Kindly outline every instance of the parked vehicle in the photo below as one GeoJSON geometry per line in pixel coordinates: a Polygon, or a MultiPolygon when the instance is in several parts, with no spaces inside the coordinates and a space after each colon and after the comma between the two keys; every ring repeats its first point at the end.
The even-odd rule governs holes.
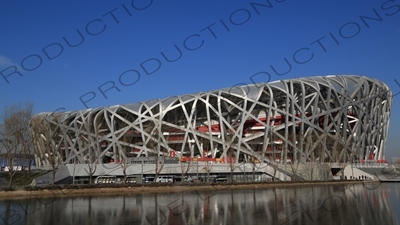
{"type": "Polygon", "coordinates": [[[216,176],[218,177],[214,178],[213,182],[215,183],[222,182],[228,182],[228,178],[225,176],[216,176]]]}
{"type": "Polygon", "coordinates": [[[155,177],[153,176],[147,176],[143,178],[143,183],[150,183],[154,182],[155,177]]]}
{"type": "Polygon", "coordinates": [[[172,183],[174,181],[173,176],[164,176],[160,175],[162,176],[158,176],[156,180],[156,182],[167,183],[171,182],[172,183]]]}
{"type": "Polygon", "coordinates": [[[129,184],[133,184],[137,183],[137,177],[135,176],[128,176],[125,181],[125,183],[129,184]]]}
{"type": "Polygon", "coordinates": [[[95,184],[107,184],[116,183],[117,178],[115,177],[117,176],[98,176],[95,180],[95,184]]]}

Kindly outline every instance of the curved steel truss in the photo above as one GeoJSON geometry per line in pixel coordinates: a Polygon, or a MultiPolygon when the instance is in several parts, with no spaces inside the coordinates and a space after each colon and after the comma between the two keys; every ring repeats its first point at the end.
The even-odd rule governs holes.
{"type": "Polygon", "coordinates": [[[117,161],[142,156],[161,156],[172,157],[229,159],[238,162],[251,160],[285,162],[347,162],[353,160],[384,159],[384,150],[387,133],[392,97],[387,85],[377,80],[359,76],[326,76],[284,80],[167,98],[167,99],[63,113],[42,113],[35,116],[30,123],[34,139],[38,166],[51,164],[49,155],[55,156],[58,163],[81,163],[117,161]]]}

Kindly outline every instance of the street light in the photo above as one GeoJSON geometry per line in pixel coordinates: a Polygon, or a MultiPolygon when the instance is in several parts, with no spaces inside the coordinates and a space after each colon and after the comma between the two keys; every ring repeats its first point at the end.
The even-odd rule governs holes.
{"type": "Polygon", "coordinates": [[[144,167],[143,163],[143,159],[141,159],[141,182],[143,185],[143,178],[144,180],[143,171],[143,165],[144,167]]]}
{"type": "Polygon", "coordinates": [[[245,161],[243,161],[244,169],[244,181],[246,182],[247,181],[246,176],[245,167],[246,169],[245,161]]]}

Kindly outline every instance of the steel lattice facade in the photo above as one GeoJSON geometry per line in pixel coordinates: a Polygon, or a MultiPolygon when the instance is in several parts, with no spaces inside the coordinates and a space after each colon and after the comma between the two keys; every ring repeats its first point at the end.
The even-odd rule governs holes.
{"type": "Polygon", "coordinates": [[[121,161],[140,156],[158,156],[172,157],[228,159],[241,162],[253,160],[282,163],[295,162],[334,162],[338,163],[356,160],[384,160],[385,143],[387,136],[392,96],[388,86],[377,80],[361,76],[336,76],[335,75],[284,80],[186,95],[130,104],[62,113],[42,113],[35,116],[30,122],[35,144],[36,165],[50,165],[49,155],[55,156],[57,163],[81,163],[121,161]]]}

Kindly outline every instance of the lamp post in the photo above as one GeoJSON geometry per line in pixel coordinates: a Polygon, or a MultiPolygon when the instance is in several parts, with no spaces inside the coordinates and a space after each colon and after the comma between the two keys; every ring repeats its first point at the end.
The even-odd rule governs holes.
{"type": "Polygon", "coordinates": [[[275,154],[272,142],[272,128],[270,125],[270,142],[269,140],[272,152],[272,159],[275,164],[275,154]]]}
{"type": "Polygon", "coordinates": [[[74,155],[73,164],[74,162],[73,176],[73,181],[72,181],[75,186],[75,168],[76,164],[75,160],[75,156],[74,155]]]}
{"type": "Polygon", "coordinates": [[[246,170],[245,172],[246,166],[245,161],[243,162],[244,168],[244,181],[246,182],[247,181],[246,176],[246,170]]]}
{"type": "Polygon", "coordinates": [[[144,180],[143,171],[143,159],[141,159],[141,182],[143,185],[143,178],[144,180]]]}

